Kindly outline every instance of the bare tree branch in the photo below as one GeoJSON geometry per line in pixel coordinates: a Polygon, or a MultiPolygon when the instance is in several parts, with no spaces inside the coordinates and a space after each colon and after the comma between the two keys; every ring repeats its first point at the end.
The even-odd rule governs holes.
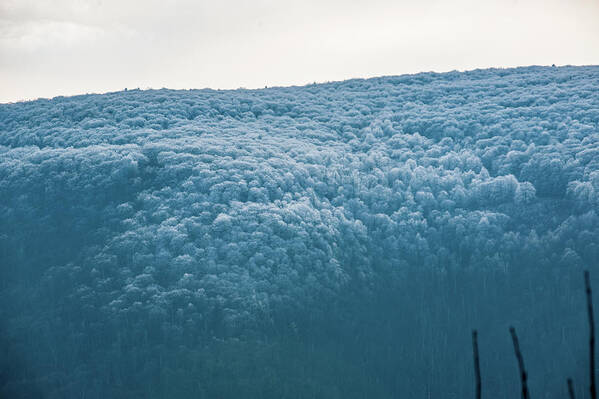
{"type": "Polygon", "coordinates": [[[590,331],[590,343],[589,347],[590,367],[590,385],[591,399],[596,399],[597,397],[595,378],[595,329],[593,313],[592,292],[590,282],[590,274],[587,269],[584,273],[585,283],[587,302],[587,307],[590,331]]]}
{"type": "Polygon", "coordinates": [[[527,372],[526,372],[522,355],[520,349],[518,338],[514,327],[510,327],[509,329],[512,339],[516,356],[518,363],[520,373],[522,390],[522,399],[530,399],[527,384],[527,372]]]}
{"type": "Polygon", "coordinates": [[[573,387],[573,383],[571,378],[568,378],[567,381],[569,395],[570,399],[575,399],[574,389],[573,387]]]}
{"type": "Polygon", "coordinates": [[[474,359],[475,378],[476,384],[476,399],[481,399],[481,379],[480,368],[479,353],[477,335],[477,330],[473,330],[472,335],[472,340],[474,359]]]}

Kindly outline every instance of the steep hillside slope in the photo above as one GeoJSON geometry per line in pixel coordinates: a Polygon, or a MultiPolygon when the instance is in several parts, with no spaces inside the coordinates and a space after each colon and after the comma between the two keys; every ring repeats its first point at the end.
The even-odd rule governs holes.
{"type": "Polygon", "coordinates": [[[190,397],[352,397],[470,396],[469,329],[479,325],[489,387],[506,395],[517,394],[517,376],[509,353],[506,325],[515,321],[532,366],[531,389],[562,397],[560,377],[586,377],[582,338],[583,309],[580,269],[596,267],[599,251],[599,67],[532,67],[389,77],[296,87],[225,91],[138,90],[0,105],[0,301],[0,344],[11,357],[3,366],[2,393],[56,397],[190,397]]]}

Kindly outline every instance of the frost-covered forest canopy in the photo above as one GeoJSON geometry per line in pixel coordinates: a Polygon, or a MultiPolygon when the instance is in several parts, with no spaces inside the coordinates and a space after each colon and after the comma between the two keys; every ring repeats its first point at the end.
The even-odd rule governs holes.
{"type": "Polygon", "coordinates": [[[259,90],[136,90],[0,105],[0,396],[64,398],[142,397],[169,398],[455,398],[474,397],[470,330],[478,327],[484,389],[489,397],[517,397],[520,383],[506,326],[515,324],[529,372],[531,395],[548,398],[566,397],[566,377],[573,377],[578,398],[588,397],[588,362],[582,269],[599,278],[599,67],[535,67],[421,74],[259,90]]]}

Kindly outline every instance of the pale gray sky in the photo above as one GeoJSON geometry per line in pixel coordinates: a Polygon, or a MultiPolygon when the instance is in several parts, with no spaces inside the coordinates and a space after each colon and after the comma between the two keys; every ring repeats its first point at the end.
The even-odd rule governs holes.
{"type": "Polygon", "coordinates": [[[0,102],[134,88],[229,88],[286,85],[428,71],[465,70],[486,67],[563,64],[583,65],[599,64],[599,0],[457,0],[451,1],[429,0],[346,0],[256,1],[224,0],[204,1],[168,0],[0,0],[0,102]]]}

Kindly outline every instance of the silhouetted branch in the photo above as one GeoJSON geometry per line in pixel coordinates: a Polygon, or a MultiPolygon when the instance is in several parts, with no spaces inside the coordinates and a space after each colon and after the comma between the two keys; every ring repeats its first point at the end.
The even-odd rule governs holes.
{"type": "Polygon", "coordinates": [[[518,338],[514,327],[510,327],[509,329],[512,339],[516,356],[518,363],[520,373],[522,390],[522,399],[530,399],[527,384],[527,375],[524,364],[523,358],[520,350],[518,338]]]}
{"type": "Polygon", "coordinates": [[[573,387],[573,383],[571,378],[568,378],[567,381],[569,395],[570,399],[575,399],[575,396],[573,387]]]}
{"type": "Polygon", "coordinates": [[[475,377],[476,385],[476,399],[481,399],[481,378],[480,369],[479,354],[477,336],[477,330],[472,330],[472,340],[474,360],[475,377]]]}
{"type": "Polygon", "coordinates": [[[596,399],[597,395],[596,393],[595,374],[595,329],[593,313],[592,292],[590,282],[590,274],[588,270],[584,272],[587,302],[587,307],[590,331],[590,345],[589,349],[590,365],[590,385],[591,399],[596,399]]]}

